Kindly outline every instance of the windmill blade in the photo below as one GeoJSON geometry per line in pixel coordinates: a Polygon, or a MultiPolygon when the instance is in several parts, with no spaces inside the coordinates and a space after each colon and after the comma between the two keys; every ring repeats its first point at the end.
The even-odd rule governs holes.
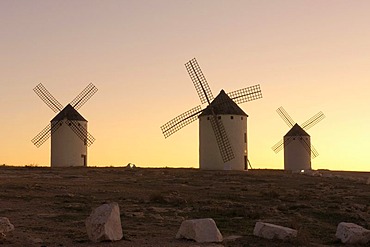
{"type": "Polygon", "coordinates": [[[63,107],[60,102],[58,102],[44,86],[41,83],[37,85],[33,90],[44,102],[48,106],[56,113],[60,112],[63,108],[63,107]]]}
{"type": "Polygon", "coordinates": [[[225,163],[235,158],[231,145],[224,126],[221,120],[218,119],[217,115],[213,114],[210,118],[211,125],[215,135],[216,139],[220,152],[222,158],[224,163],[225,163]]]}
{"type": "Polygon", "coordinates": [[[197,119],[199,114],[202,112],[202,109],[200,105],[199,105],[185,112],[173,119],[168,122],[162,126],[161,125],[161,129],[166,139],[168,137],[182,128],[191,123],[197,119]]]}
{"type": "Polygon", "coordinates": [[[301,139],[299,139],[303,146],[309,154],[311,151],[311,147],[306,140],[302,137],[299,138],[301,139]]]}
{"type": "Polygon", "coordinates": [[[319,154],[315,147],[311,144],[311,156],[312,158],[316,158],[319,154]]]}
{"type": "Polygon", "coordinates": [[[302,124],[302,128],[305,130],[307,130],[314,126],[315,125],[323,119],[325,118],[325,116],[320,110],[320,112],[316,114],[312,117],[302,124]]]}
{"type": "Polygon", "coordinates": [[[283,107],[280,107],[276,110],[277,112],[284,121],[289,127],[293,127],[295,123],[293,120],[285,110],[283,107]]]}
{"type": "Polygon", "coordinates": [[[272,147],[272,150],[276,153],[280,152],[283,148],[290,144],[294,139],[292,137],[288,137],[285,142],[282,140],[281,140],[272,147]]]}
{"type": "Polygon", "coordinates": [[[311,158],[315,158],[319,155],[317,151],[312,144],[310,146],[309,143],[305,139],[301,137],[300,140],[303,146],[307,151],[307,152],[311,153],[311,158]]]}
{"type": "Polygon", "coordinates": [[[283,140],[280,140],[280,141],[276,143],[276,144],[272,146],[272,150],[276,153],[280,152],[282,150],[284,146],[284,144],[283,140]]]}
{"type": "Polygon", "coordinates": [[[85,144],[85,145],[90,146],[95,140],[95,139],[88,131],[87,133],[87,129],[82,126],[78,121],[74,120],[67,120],[66,122],[68,125],[72,130],[85,144]]]}
{"type": "Polygon", "coordinates": [[[74,100],[72,100],[70,104],[77,110],[81,108],[98,90],[91,82],[74,100]]]}
{"type": "Polygon", "coordinates": [[[40,147],[51,135],[53,133],[61,126],[63,122],[61,121],[59,121],[53,124],[53,125],[50,123],[37,135],[30,141],[37,147],[40,147]]]}
{"type": "Polygon", "coordinates": [[[258,85],[256,85],[245,88],[228,93],[227,93],[230,98],[236,103],[239,104],[254,100],[261,98],[262,98],[262,94],[259,83],[258,85]]]}
{"type": "Polygon", "coordinates": [[[210,104],[210,103],[214,98],[211,91],[209,86],[195,58],[193,58],[193,59],[186,63],[185,66],[192,80],[200,99],[202,104],[206,103],[210,104]]]}

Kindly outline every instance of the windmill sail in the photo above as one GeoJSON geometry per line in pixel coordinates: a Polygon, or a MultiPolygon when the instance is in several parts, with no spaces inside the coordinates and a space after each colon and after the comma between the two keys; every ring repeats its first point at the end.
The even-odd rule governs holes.
{"type": "MultiPolygon", "coordinates": [[[[207,119],[210,120],[210,126],[214,134],[217,145],[216,148],[218,147],[223,162],[225,163],[235,158],[230,140],[224,124],[219,115],[226,109],[227,113],[231,108],[233,112],[233,115],[241,114],[241,116],[247,116],[235,103],[242,103],[257,99],[262,98],[262,94],[259,85],[257,85],[242,89],[229,93],[228,97],[223,90],[215,99],[205,77],[200,67],[195,58],[184,64],[194,85],[201,102],[203,104],[207,103],[207,107],[202,110],[201,106],[197,106],[187,111],[166,123],[161,128],[162,132],[166,138],[202,116],[207,115],[207,119]]],[[[243,159],[245,154],[243,153],[243,159]]]]}
{"type": "Polygon", "coordinates": [[[210,118],[211,125],[215,135],[216,139],[220,152],[223,162],[225,163],[235,158],[227,133],[221,119],[218,119],[218,116],[214,114],[210,118]]]}
{"type": "Polygon", "coordinates": [[[40,83],[33,90],[48,107],[58,114],[53,119],[39,134],[34,137],[31,141],[35,146],[40,147],[64,122],[64,118],[68,122],[68,126],[74,131],[77,136],[89,146],[94,142],[95,138],[80,124],[76,120],[86,121],[76,110],[82,106],[96,93],[98,89],[91,83],[69,104],[64,108],[59,101],[55,99],[47,89],[40,83]]]}
{"type": "Polygon", "coordinates": [[[195,58],[194,58],[184,65],[185,66],[195,87],[200,99],[202,104],[206,103],[210,104],[210,103],[214,98],[211,90],[204,75],[203,74],[195,58]]]}
{"type": "Polygon", "coordinates": [[[316,114],[310,118],[306,121],[300,126],[296,124],[283,107],[278,107],[277,112],[287,125],[291,128],[287,134],[285,135],[284,140],[285,141],[281,140],[272,147],[272,149],[276,154],[280,151],[294,140],[296,139],[294,137],[300,138],[298,139],[304,148],[307,152],[311,153],[311,157],[314,158],[319,155],[317,151],[312,144],[309,143],[305,137],[309,137],[308,132],[304,131],[309,129],[326,117],[321,111],[316,114]]]}
{"type": "Polygon", "coordinates": [[[228,95],[235,103],[240,104],[258,99],[262,98],[262,93],[260,87],[260,85],[255,85],[250,87],[249,87],[238,90],[231,92],[228,93],[228,95]]]}
{"type": "Polygon", "coordinates": [[[162,132],[166,138],[173,134],[187,125],[198,119],[199,114],[202,112],[202,109],[200,105],[199,105],[185,112],[173,119],[168,122],[162,126],[161,127],[162,132]]]}
{"type": "Polygon", "coordinates": [[[56,113],[61,111],[63,107],[50,93],[44,86],[40,83],[33,89],[36,94],[44,101],[44,103],[48,106],[56,113]]]}

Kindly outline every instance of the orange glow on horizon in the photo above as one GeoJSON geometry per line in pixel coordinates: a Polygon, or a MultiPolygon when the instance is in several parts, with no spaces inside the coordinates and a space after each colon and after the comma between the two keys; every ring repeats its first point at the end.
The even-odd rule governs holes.
{"type": "Polygon", "coordinates": [[[30,141],[55,116],[31,89],[41,82],[64,106],[91,81],[100,91],[79,111],[88,121],[88,130],[97,140],[88,150],[88,165],[93,166],[124,166],[131,163],[144,167],[198,167],[198,123],[194,122],[167,139],[162,136],[160,126],[187,110],[201,103],[183,64],[195,56],[215,96],[222,89],[229,92],[257,84],[261,85],[263,98],[239,106],[248,114],[248,147],[251,164],[255,168],[283,169],[283,152],[276,154],[270,149],[289,130],[275,110],[282,105],[299,124],[321,110],[327,116],[321,123],[307,131],[320,155],[311,161],[314,169],[370,171],[368,150],[370,134],[367,124],[370,118],[367,113],[370,105],[369,58],[370,29],[369,1],[287,1],[281,2],[259,1],[177,1],[161,0],[153,2],[135,1],[102,1],[52,2],[36,1],[21,3],[6,0],[0,2],[2,41],[0,113],[2,117],[0,124],[0,164],[50,166],[50,140],[38,149],[30,141]]]}

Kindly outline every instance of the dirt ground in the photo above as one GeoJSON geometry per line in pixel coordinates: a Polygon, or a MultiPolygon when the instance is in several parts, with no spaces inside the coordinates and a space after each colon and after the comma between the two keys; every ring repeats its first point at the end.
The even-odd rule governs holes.
{"type": "Polygon", "coordinates": [[[104,168],[66,168],[62,169],[33,167],[10,167],[2,166],[0,170],[0,216],[9,218],[16,229],[0,241],[1,246],[53,247],[74,246],[132,246],[136,247],[155,246],[187,246],[339,246],[343,245],[335,238],[336,225],[342,221],[356,223],[370,230],[370,185],[364,184],[370,173],[340,172],[322,171],[323,177],[316,177],[275,170],[254,170],[246,172],[224,171],[202,171],[194,169],[104,168]],[[120,207],[124,240],[115,242],[91,243],[87,237],[84,222],[94,208],[105,202],[117,202],[120,207]],[[191,241],[174,239],[183,219],[213,218],[226,240],[221,245],[199,244],[191,241]],[[262,221],[298,229],[298,236],[296,240],[289,242],[263,240],[252,235],[256,221],[262,221]],[[234,235],[242,237],[233,240],[234,235]]]}

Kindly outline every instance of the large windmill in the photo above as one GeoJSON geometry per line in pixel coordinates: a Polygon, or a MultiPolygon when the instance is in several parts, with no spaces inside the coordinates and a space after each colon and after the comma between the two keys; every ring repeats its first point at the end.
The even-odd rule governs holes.
{"type": "Polygon", "coordinates": [[[223,89],[215,99],[207,82],[195,58],[184,64],[193,82],[202,104],[208,104],[204,109],[199,105],[187,111],[163,125],[161,129],[166,138],[192,122],[199,118],[199,149],[200,169],[219,170],[229,169],[232,170],[244,170],[248,169],[247,134],[247,115],[237,104],[246,102],[257,99],[262,98],[262,94],[259,85],[257,85],[231,92],[226,94],[223,89]]]}
{"type": "Polygon", "coordinates": [[[314,158],[318,156],[318,153],[314,147],[311,143],[310,135],[306,131],[315,125],[322,120],[325,116],[321,111],[309,119],[300,126],[295,122],[293,120],[285,110],[282,106],[277,109],[277,112],[287,125],[291,128],[284,137],[284,139],[275,144],[272,148],[277,154],[280,151],[284,148],[284,170],[300,171],[303,170],[311,170],[311,158],[314,158]]]}
{"type": "Polygon", "coordinates": [[[38,84],[33,90],[55,113],[58,113],[44,129],[36,136],[32,139],[32,143],[37,147],[39,147],[51,136],[51,166],[54,167],[81,166],[87,166],[87,146],[89,146],[93,143],[95,139],[91,134],[87,132],[87,120],[80,115],[77,111],[79,109],[97,92],[97,88],[91,82],[79,95],[66,106],[64,108],[50,93],[42,84],[38,84]]]}

